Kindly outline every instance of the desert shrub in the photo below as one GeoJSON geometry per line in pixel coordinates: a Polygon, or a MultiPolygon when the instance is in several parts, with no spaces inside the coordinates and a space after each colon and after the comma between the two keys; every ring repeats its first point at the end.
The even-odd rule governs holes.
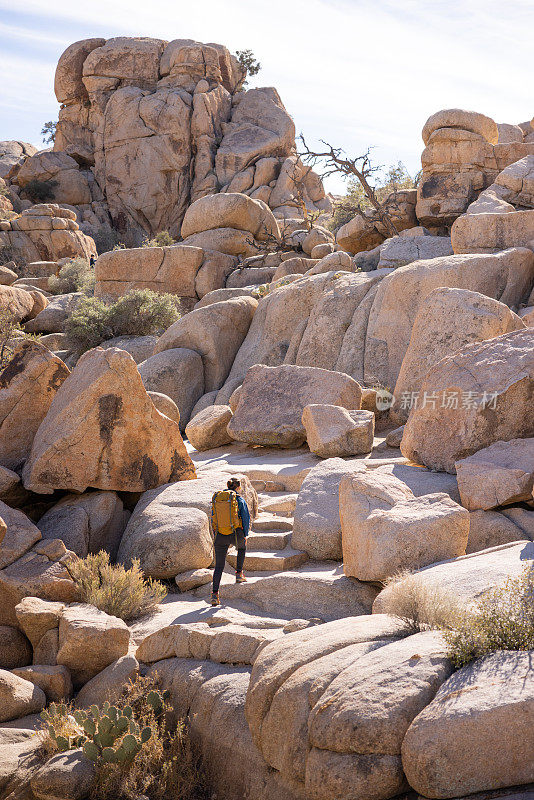
{"type": "Polygon", "coordinates": [[[187,729],[183,723],[173,724],[167,694],[159,691],[157,673],[147,677],[139,677],[125,687],[115,707],[106,702],[99,707],[91,706],[89,710],[74,710],[71,705],[53,704],[42,715],[45,733],[43,749],[47,756],[68,748],[81,746],[96,765],[95,778],[91,793],[91,800],[135,800],[142,796],[155,800],[171,797],[175,800],[204,800],[208,797],[206,780],[200,768],[200,759],[191,744],[187,729]]]}
{"type": "Polygon", "coordinates": [[[158,232],[153,238],[146,237],[142,243],[142,247],[161,247],[173,245],[176,241],[167,230],[158,232]]]}
{"type": "Polygon", "coordinates": [[[23,188],[23,190],[28,197],[33,201],[37,203],[42,203],[54,199],[56,186],[58,186],[58,181],[50,180],[41,181],[36,179],[31,179],[23,188]]]}
{"type": "Polygon", "coordinates": [[[404,623],[410,633],[433,629],[448,629],[465,615],[465,610],[451,593],[425,582],[416,574],[408,572],[401,572],[389,579],[386,584],[388,588],[384,612],[396,617],[404,623]]]}
{"type": "Polygon", "coordinates": [[[0,371],[2,371],[12,357],[13,353],[13,345],[18,341],[17,334],[20,336],[22,330],[16,317],[12,311],[8,308],[2,308],[0,311],[0,371]]]}
{"type": "Polygon", "coordinates": [[[130,621],[153,611],[166,595],[167,591],[161,583],[150,578],[145,578],[140,568],[138,560],[133,560],[132,567],[128,569],[120,564],[112,565],[109,560],[109,554],[103,550],[95,554],[90,554],[86,558],[73,560],[69,565],[68,569],[76,585],[77,598],[79,602],[91,604],[108,614],[130,621]]]}
{"type": "Polygon", "coordinates": [[[71,348],[79,354],[97,346],[102,342],[118,336],[130,335],[141,336],[161,333],[180,317],[177,305],[177,298],[169,294],[159,294],[145,289],[132,291],[112,303],[108,303],[98,298],[92,297],[82,298],[65,323],[65,331],[71,348]]]}
{"type": "Polygon", "coordinates": [[[83,292],[89,295],[94,293],[95,277],[94,270],[83,257],[78,257],[73,259],[62,267],[57,276],[50,276],[48,282],[48,289],[54,294],[64,294],[74,292],[83,292]]]}
{"type": "Polygon", "coordinates": [[[473,660],[499,650],[525,651],[534,649],[534,565],[526,565],[519,577],[506,580],[502,585],[486,593],[471,611],[462,615],[443,633],[448,644],[450,657],[456,667],[460,667],[473,660]]]}

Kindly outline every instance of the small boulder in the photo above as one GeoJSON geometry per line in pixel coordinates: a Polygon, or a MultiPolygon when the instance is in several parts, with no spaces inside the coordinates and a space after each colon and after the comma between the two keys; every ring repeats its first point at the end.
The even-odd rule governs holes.
{"type": "Polygon", "coordinates": [[[70,670],[74,683],[78,685],[86,683],[110,664],[128,652],[130,637],[129,629],[123,620],[107,614],[91,605],[75,603],[69,606],[61,612],[59,627],[59,650],[56,663],[62,664],[70,670]]]}
{"type": "Polygon", "coordinates": [[[204,370],[204,392],[221,389],[229,373],[236,355],[243,342],[250,326],[258,301],[253,297],[241,296],[193,310],[171,325],[159,339],[154,350],[154,355],[170,349],[185,348],[196,352],[201,356],[204,370]]]}
{"type": "Polygon", "coordinates": [[[305,406],[301,422],[305,426],[307,443],[311,451],[321,458],[341,457],[368,453],[372,450],[374,435],[374,412],[366,410],[348,410],[339,406],[320,404],[312,404],[305,406]]]}
{"type": "Polygon", "coordinates": [[[55,755],[51,758],[32,776],[30,784],[33,795],[37,800],[84,800],[89,796],[95,780],[96,768],[94,762],[88,759],[81,750],[73,750],[55,755]]]}
{"type": "Polygon", "coordinates": [[[178,407],[174,401],[171,398],[164,394],[159,392],[148,391],[147,393],[151,399],[158,411],[168,417],[179,425],[180,421],[180,412],[178,407]]]}
{"type": "Polygon", "coordinates": [[[61,613],[65,606],[64,603],[58,602],[47,601],[37,597],[26,596],[22,599],[15,609],[16,616],[18,623],[30,641],[33,647],[35,648],[47,632],[58,627],[61,613]]]}
{"type": "Polygon", "coordinates": [[[534,438],[514,439],[505,442],[499,441],[455,463],[458,485],[463,506],[470,510],[484,510],[532,499],[534,483],[534,438]]]}
{"type": "Polygon", "coordinates": [[[134,655],[125,655],[112,663],[87,682],[80,690],[76,698],[76,707],[88,707],[94,704],[100,706],[106,701],[112,704],[117,703],[124,688],[135,679],[139,672],[139,665],[134,655]]]}
{"type": "Polygon", "coordinates": [[[191,591],[212,581],[213,573],[211,569],[205,568],[197,569],[186,571],[175,576],[175,582],[180,592],[186,592],[191,591]]]}
{"type": "Polygon", "coordinates": [[[411,460],[432,469],[454,472],[456,462],[496,442],[534,436],[534,416],[532,412],[532,397],[534,390],[534,330],[529,328],[508,333],[478,344],[469,345],[433,366],[423,381],[420,392],[445,397],[445,406],[429,403],[413,408],[405,426],[401,447],[402,454],[411,460]]]}
{"type": "Polygon", "coordinates": [[[45,694],[48,703],[53,702],[63,702],[69,699],[72,694],[72,684],[70,674],[67,668],[61,665],[52,666],[34,664],[36,665],[23,667],[13,670],[14,674],[32,683],[40,688],[45,694]]]}
{"type": "Polygon", "coordinates": [[[146,392],[132,357],[124,351],[113,348],[106,350],[95,348],[82,356],[74,370],[57,394],[34,440],[30,456],[23,469],[24,487],[47,495],[60,488],[81,493],[88,487],[120,491],[143,491],[171,481],[195,478],[195,470],[183,444],[178,425],[158,412],[146,392]]]}
{"type": "Polygon", "coordinates": [[[61,539],[67,548],[81,558],[104,549],[114,559],[127,521],[128,514],[124,512],[123,503],[115,492],[97,492],[85,493],[81,495],[67,495],[43,515],[39,521],[38,526],[44,539],[61,539]]]}
{"type": "Polygon", "coordinates": [[[286,447],[298,447],[305,441],[306,431],[302,422],[302,415],[305,406],[316,402],[336,405],[349,409],[359,409],[361,404],[361,389],[358,383],[346,374],[319,368],[288,365],[272,367],[257,364],[248,370],[241,389],[238,406],[228,426],[228,431],[234,439],[252,444],[271,445],[286,447]]]}
{"type": "Polygon", "coordinates": [[[185,426],[189,420],[193,407],[204,392],[204,369],[201,356],[193,350],[183,347],[178,347],[165,350],[152,355],[138,366],[138,370],[146,390],[164,394],[171,398],[178,407],[180,415],[180,429],[184,430],[185,426]]]}
{"type": "Polygon", "coordinates": [[[8,310],[15,321],[19,323],[24,320],[29,318],[34,305],[34,299],[29,292],[21,288],[0,284],[0,311],[8,310]]]}
{"type": "Polygon", "coordinates": [[[341,480],[339,497],[344,567],[345,574],[363,581],[382,581],[405,569],[416,569],[446,559],[465,554],[469,529],[469,513],[443,493],[426,494],[416,498],[406,484],[391,475],[369,471],[347,476],[341,480]]]}
{"type": "Polygon", "coordinates": [[[11,564],[0,571],[0,624],[19,625],[15,609],[25,597],[31,596],[54,602],[71,602],[75,599],[76,588],[66,565],[70,557],[63,543],[59,540],[38,541],[32,549],[11,564]]]}
{"type": "Polygon", "coordinates": [[[62,333],[67,319],[77,305],[83,295],[80,291],[57,296],[50,298],[47,306],[35,317],[25,324],[24,329],[29,333],[62,333]]]}
{"type": "Polygon", "coordinates": [[[195,508],[174,508],[169,516],[167,505],[164,497],[154,501],[142,512],[135,511],[130,520],[122,539],[117,558],[120,563],[130,566],[133,559],[137,558],[145,575],[161,579],[173,578],[178,574],[188,570],[208,567],[212,560],[212,541],[208,516],[202,511],[195,508]]]}
{"type": "Polygon", "coordinates": [[[0,569],[3,569],[14,562],[31,549],[32,546],[41,539],[40,531],[22,511],[10,507],[0,501],[0,517],[3,521],[7,529],[0,542],[0,569]]]}
{"type": "Polygon", "coordinates": [[[43,691],[32,683],[4,669],[0,669],[0,722],[4,722],[42,711],[46,705],[46,697],[43,691]]]}
{"type": "Polygon", "coordinates": [[[227,431],[227,426],[232,417],[232,411],[229,405],[211,405],[203,410],[190,420],[185,429],[185,433],[191,445],[198,451],[212,449],[229,443],[233,440],[227,431]]]}
{"type": "Polygon", "coordinates": [[[227,193],[211,194],[197,200],[188,207],[182,223],[181,234],[183,239],[192,235],[217,228],[231,228],[248,232],[259,240],[264,240],[270,237],[278,239],[280,235],[277,221],[266,204],[240,193],[226,192],[227,193]]]}
{"type": "Polygon", "coordinates": [[[356,471],[362,467],[340,458],[331,458],[321,462],[309,470],[301,486],[296,503],[291,543],[293,549],[304,550],[312,559],[323,560],[333,559],[339,561],[343,560],[342,545],[342,535],[339,508],[339,486],[343,477],[356,471]]]}
{"type": "Polygon", "coordinates": [[[534,672],[532,668],[532,653],[500,651],[478,660],[460,670],[443,683],[434,698],[411,723],[402,745],[402,763],[410,786],[425,797],[450,798],[530,784],[534,781],[534,766],[533,762],[534,736],[531,720],[534,713],[534,672]]]}
{"type": "Polygon", "coordinates": [[[25,635],[19,630],[13,626],[0,625],[0,669],[12,670],[18,667],[25,667],[32,662],[32,649],[30,643],[25,635]]]}

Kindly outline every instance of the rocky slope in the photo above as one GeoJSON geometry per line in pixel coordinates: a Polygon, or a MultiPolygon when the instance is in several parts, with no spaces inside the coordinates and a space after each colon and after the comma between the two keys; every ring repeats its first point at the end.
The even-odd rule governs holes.
{"type": "MultiPolygon", "coordinates": [[[[400,796],[527,800],[533,792],[534,674],[531,649],[496,649],[457,670],[442,632],[430,625],[408,626],[396,603],[412,593],[471,609],[492,590],[534,568],[534,203],[532,126],[499,125],[482,114],[450,108],[434,114],[424,126],[423,182],[400,196],[394,238],[359,215],[336,233],[306,220],[299,195],[293,124],[274,89],[239,91],[243,74],[225,47],[184,40],[92,39],[73,44],[59,60],[55,89],[62,106],[54,151],[35,153],[21,142],[0,148],[0,165],[12,208],[0,227],[0,241],[13,258],[0,266],[0,310],[41,339],[11,336],[12,355],[0,375],[0,800],[86,800],[93,786],[94,769],[76,747],[45,762],[39,759],[38,713],[53,701],[71,698],[78,708],[115,698],[134,675],[157,673],[177,719],[185,716],[218,799],[383,800],[400,796]],[[96,296],[107,302],[140,287],[173,294],[182,301],[183,316],[156,335],[110,337],[80,357],[68,348],[64,325],[83,292],[51,295],[49,281],[70,256],[88,256],[93,244],[83,231],[110,224],[134,235],[169,229],[183,238],[174,245],[109,250],[96,260],[96,296]],[[176,586],[154,612],[130,623],[79,601],[71,564],[102,549],[126,568],[137,558],[145,576],[176,586]],[[210,498],[232,476],[239,476],[252,519],[245,563],[248,582],[235,584],[236,552],[230,549],[221,587],[222,607],[208,606],[213,562],[210,498]],[[23,197],[25,181],[56,179],[58,203],[33,205],[23,197]]],[[[305,207],[326,210],[330,204],[316,175],[307,173],[305,207]]]]}

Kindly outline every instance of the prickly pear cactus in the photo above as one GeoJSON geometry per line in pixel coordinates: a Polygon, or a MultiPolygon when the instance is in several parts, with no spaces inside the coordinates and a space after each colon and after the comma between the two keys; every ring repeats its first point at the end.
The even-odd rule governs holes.
{"type": "MultiPolygon", "coordinates": [[[[101,760],[105,763],[127,764],[138,754],[144,744],[149,741],[153,733],[152,729],[149,725],[142,728],[134,719],[132,707],[126,706],[121,709],[106,701],[100,708],[93,704],[88,710],[78,709],[70,713],[67,705],[53,704],[41,716],[48,725],[49,734],[61,752],[81,746],[86,756],[93,761],[101,760]],[[68,736],[63,732],[69,727],[75,731],[73,735],[68,736]],[[57,724],[58,717],[66,724],[57,724]],[[53,725],[55,719],[58,729],[53,725]]],[[[156,718],[163,712],[169,692],[161,693],[152,689],[147,695],[146,700],[156,718]]]]}

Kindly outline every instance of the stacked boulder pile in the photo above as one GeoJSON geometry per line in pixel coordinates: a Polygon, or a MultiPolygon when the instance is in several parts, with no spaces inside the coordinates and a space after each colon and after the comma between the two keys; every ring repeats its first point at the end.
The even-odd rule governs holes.
{"type": "Polygon", "coordinates": [[[96,252],[93,240],[81,231],[76,221],[76,214],[67,208],[61,207],[56,204],[37,204],[25,210],[18,216],[10,220],[0,222],[0,248],[5,248],[13,259],[24,263],[42,261],[57,261],[63,258],[80,256],[88,260],[90,255],[96,252]]]}
{"type": "Polygon", "coordinates": [[[189,39],[168,40],[120,37],[111,39],[90,38],[70,45],[58,61],[54,90],[61,106],[53,151],[32,152],[25,148],[17,159],[16,142],[0,151],[0,163],[6,165],[5,175],[17,203],[24,202],[24,189],[31,181],[54,182],[54,199],[75,211],[84,231],[92,236],[102,229],[115,229],[131,244],[164,229],[176,237],[188,206],[197,199],[218,192],[239,192],[267,204],[279,218],[298,216],[295,182],[303,183],[300,192],[310,210],[330,211],[331,204],[316,173],[304,169],[295,155],[295,127],[275,88],[264,88],[241,91],[246,71],[222,44],[202,44],[189,39]]]}

